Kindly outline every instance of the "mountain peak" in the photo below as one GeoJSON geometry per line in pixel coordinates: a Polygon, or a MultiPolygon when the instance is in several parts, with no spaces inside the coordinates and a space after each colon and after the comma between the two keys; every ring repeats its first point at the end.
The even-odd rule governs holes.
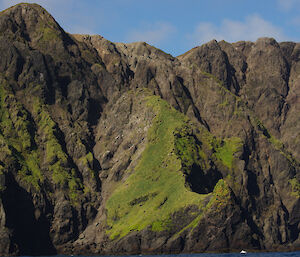
{"type": "Polygon", "coordinates": [[[45,18],[53,20],[55,19],[41,6],[37,4],[25,3],[20,3],[18,4],[13,6],[5,10],[0,13],[0,16],[6,16],[6,15],[18,21],[26,20],[36,18],[41,18],[45,19],[45,18]]]}
{"type": "Polygon", "coordinates": [[[57,44],[63,45],[63,41],[67,38],[66,34],[63,30],[55,20],[44,8],[37,4],[21,3],[7,9],[0,13],[0,37],[3,36],[6,41],[9,40],[13,42],[19,42],[23,43],[27,45],[28,44],[33,48],[41,50],[44,52],[48,52],[52,48],[57,49],[57,44]]]}
{"type": "Polygon", "coordinates": [[[45,27],[51,27],[54,29],[60,28],[55,20],[44,8],[37,4],[21,3],[7,9],[0,13],[0,33],[9,30],[14,33],[20,30],[29,34],[45,27]]]}

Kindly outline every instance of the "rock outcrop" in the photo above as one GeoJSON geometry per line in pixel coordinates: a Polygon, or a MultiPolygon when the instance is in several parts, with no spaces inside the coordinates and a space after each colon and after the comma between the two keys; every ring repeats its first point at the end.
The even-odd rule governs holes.
{"type": "Polygon", "coordinates": [[[300,106],[300,44],[291,42],[278,43],[274,39],[262,38],[254,42],[242,42],[232,43],[212,41],[177,57],[173,57],[154,47],[142,42],[129,44],[113,43],[100,36],[72,35],[65,32],[47,11],[35,4],[19,4],[0,13],[0,255],[98,254],[123,254],[233,251],[242,249],[267,250],[294,250],[300,248],[300,118],[299,114],[300,106]]]}

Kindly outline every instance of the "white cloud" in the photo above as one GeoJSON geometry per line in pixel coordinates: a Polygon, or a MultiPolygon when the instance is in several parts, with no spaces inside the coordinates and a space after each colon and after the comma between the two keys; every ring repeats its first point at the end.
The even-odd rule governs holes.
{"type": "Polygon", "coordinates": [[[281,8],[285,11],[288,11],[295,7],[300,8],[300,0],[278,0],[278,4],[280,8],[281,8]]]}
{"type": "Polygon", "coordinates": [[[281,41],[286,39],[283,33],[281,28],[275,26],[271,23],[265,20],[258,15],[254,14],[254,15],[249,16],[243,21],[235,21],[227,19],[224,19],[220,25],[221,26],[217,26],[212,23],[207,22],[203,22],[199,23],[192,35],[188,35],[188,37],[193,43],[200,44],[207,42],[213,39],[220,40],[224,40],[230,42],[234,42],[242,40],[247,40],[254,41],[260,37],[274,37],[276,40],[281,41]]]}
{"type": "Polygon", "coordinates": [[[166,40],[175,32],[176,32],[176,28],[172,25],[168,23],[164,22],[158,22],[154,24],[148,24],[143,27],[144,28],[131,30],[128,34],[127,39],[126,41],[131,42],[140,41],[144,41],[150,44],[157,44],[162,42],[166,40]]]}

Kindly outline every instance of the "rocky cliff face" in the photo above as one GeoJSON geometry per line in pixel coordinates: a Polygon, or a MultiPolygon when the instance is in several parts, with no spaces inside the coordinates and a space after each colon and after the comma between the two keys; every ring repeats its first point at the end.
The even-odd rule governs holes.
{"type": "Polygon", "coordinates": [[[0,255],[40,255],[60,253],[69,254],[110,254],[220,251],[245,249],[266,250],[291,250],[300,248],[299,232],[300,228],[300,99],[300,44],[290,42],[278,43],[273,39],[263,38],[253,42],[228,43],[212,41],[177,57],[173,57],[145,43],[113,43],[99,36],[73,35],[66,33],[44,9],[37,5],[19,4],[0,13],[0,255]]]}

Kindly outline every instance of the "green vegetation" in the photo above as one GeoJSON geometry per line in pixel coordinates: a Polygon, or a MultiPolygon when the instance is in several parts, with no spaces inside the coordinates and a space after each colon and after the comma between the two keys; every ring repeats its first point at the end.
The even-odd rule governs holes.
{"type": "Polygon", "coordinates": [[[48,17],[50,18],[43,20],[39,20],[39,22],[37,25],[38,29],[37,32],[42,35],[41,36],[39,40],[44,44],[47,44],[52,41],[59,40],[60,36],[60,31],[59,29],[52,18],[48,17]]]}
{"type": "Polygon", "coordinates": [[[269,132],[258,118],[253,115],[256,118],[252,118],[252,122],[257,125],[258,128],[268,140],[274,147],[277,150],[294,166],[298,166],[299,165],[298,161],[294,158],[292,154],[286,150],[283,143],[272,135],[269,132]]]}
{"type": "Polygon", "coordinates": [[[222,81],[217,78],[212,74],[207,72],[203,72],[203,70],[201,73],[208,78],[209,78],[216,82],[216,83],[219,87],[221,91],[220,93],[227,97],[231,96],[237,99],[240,99],[240,97],[239,97],[233,93],[229,90],[228,89],[224,84],[222,81]]]}
{"type": "MultiPolygon", "coordinates": [[[[70,171],[66,168],[68,165],[68,157],[64,151],[57,137],[57,129],[56,124],[52,119],[46,107],[38,98],[34,99],[33,110],[32,112],[34,120],[38,129],[38,134],[32,126],[33,122],[28,111],[17,101],[13,92],[7,82],[2,78],[0,90],[0,145],[2,149],[1,156],[1,160],[12,159],[18,162],[20,166],[18,173],[21,179],[29,184],[33,185],[36,190],[40,190],[40,186],[45,178],[41,170],[42,159],[49,168],[52,173],[52,178],[54,182],[68,188],[70,199],[75,202],[78,197],[78,192],[83,189],[81,182],[76,176],[75,170],[70,171]],[[45,156],[43,156],[42,151],[38,149],[35,140],[40,135],[39,139],[45,144],[45,156]]],[[[89,153],[86,157],[88,163],[92,157],[89,153]]],[[[5,167],[1,166],[1,172],[5,171],[5,167]]]]}
{"type": "Polygon", "coordinates": [[[246,109],[248,113],[248,111],[246,105],[242,99],[238,96],[229,90],[223,82],[217,78],[212,74],[207,72],[201,71],[202,74],[207,78],[209,78],[216,82],[216,83],[220,90],[219,93],[222,97],[221,101],[218,105],[219,108],[231,108],[234,104],[234,110],[233,115],[239,116],[240,115],[245,114],[246,109]]]}
{"type": "Polygon", "coordinates": [[[55,135],[56,129],[56,123],[53,121],[48,112],[46,106],[44,106],[38,98],[36,98],[33,107],[33,114],[35,118],[36,122],[38,126],[38,131],[42,136],[44,142],[46,146],[46,163],[49,165],[50,169],[53,173],[53,179],[56,184],[62,183],[63,185],[65,178],[65,169],[63,168],[67,163],[67,156],[62,149],[60,144],[55,135]]]}
{"type": "MultiPolygon", "coordinates": [[[[6,81],[2,79],[0,90],[0,142],[4,155],[0,156],[4,159],[11,158],[17,160],[21,167],[19,171],[19,176],[25,181],[33,185],[38,191],[40,188],[40,182],[44,180],[39,165],[39,156],[35,145],[34,138],[30,121],[29,114],[22,105],[17,102],[14,95],[6,81]]],[[[6,168],[2,167],[2,171],[6,168]]]]}
{"type": "Polygon", "coordinates": [[[294,196],[298,198],[300,198],[300,183],[297,178],[292,178],[294,179],[290,179],[289,182],[292,188],[292,196],[294,196]]]}
{"type": "Polygon", "coordinates": [[[81,158],[80,159],[84,165],[90,165],[91,167],[93,160],[94,160],[93,155],[90,151],[88,154],[81,158]]]}
{"type": "MultiPolygon", "coordinates": [[[[89,170],[89,174],[90,173],[92,178],[95,178],[96,174],[94,170],[91,168],[93,168],[93,164],[94,158],[92,152],[89,152],[88,154],[80,158],[79,161],[89,170]]],[[[81,141],[80,143],[82,144],[81,141]]]]}
{"type": "Polygon", "coordinates": [[[268,138],[269,142],[289,161],[293,166],[298,166],[299,163],[298,162],[291,153],[287,151],[284,147],[284,144],[279,140],[274,137],[275,136],[270,135],[268,138]]]}
{"type": "MultiPolygon", "coordinates": [[[[45,157],[46,163],[52,173],[52,178],[55,184],[59,184],[63,187],[67,187],[69,191],[69,195],[70,199],[76,202],[79,192],[83,190],[83,186],[80,180],[76,177],[76,173],[74,169],[70,171],[67,169],[68,165],[68,158],[67,154],[63,151],[62,147],[56,135],[58,133],[57,129],[56,124],[52,119],[48,111],[46,106],[37,98],[35,98],[33,106],[33,115],[35,119],[38,126],[38,131],[41,135],[45,145],[46,145],[45,157]]],[[[90,157],[91,156],[87,155],[87,162],[90,157]]]]}
{"type": "Polygon", "coordinates": [[[182,163],[182,167],[183,171],[188,175],[193,164],[197,164],[203,170],[204,170],[208,167],[207,158],[207,157],[200,147],[201,142],[197,142],[197,138],[192,134],[192,132],[191,128],[186,125],[186,126],[181,127],[180,129],[176,129],[174,135],[174,141],[175,153],[180,159],[182,163]]]}
{"type": "Polygon", "coordinates": [[[166,230],[170,230],[172,227],[172,221],[170,217],[164,220],[158,220],[153,222],[151,227],[152,231],[159,232],[166,230]]]}
{"type": "Polygon", "coordinates": [[[29,131],[32,130],[30,124],[28,112],[17,102],[13,94],[9,89],[7,84],[4,80],[0,90],[0,95],[1,99],[0,104],[0,118],[1,122],[0,127],[1,132],[6,139],[10,143],[8,144],[12,146],[19,152],[31,149],[32,137],[29,131]]]}
{"type": "Polygon", "coordinates": [[[210,207],[215,206],[216,209],[219,209],[227,203],[230,199],[230,189],[228,183],[227,184],[226,180],[220,179],[216,185],[215,185],[213,193],[213,197],[210,200],[210,201],[206,207],[208,209],[210,209],[210,207]]]}
{"type": "Polygon", "coordinates": [[[220,108],[221,106],[221,108],[230,106],[229,100],[228,100],[227,96],[223,97],[225,98],[222,103],[221,103],[217,106],[220,108]]]}
{"type": "Polygon", "coordinates": [[[56,30],[52,28],[48,27],[43,27],[45,28],[42,28],[43,33],[43,37],[40,39],[44,42],[47,42],[56,40],[60,37],[59,36],[56,30]]]}
{"type": "Polygon", "coordinates": [[[222,179],[221,178],[215,186],[212,194],[210,194],[211,196],[210,200],[206,206],[202,206],[200,212],[200,214],[193,219],[189,224],[173,236],[176,237],[180,236],[180,234],[188,229],[195,229],[199,223],[202,219],[205,213],[207,213],[210,211],[216,211],[221,210],[222,206],[226,205],[230,199],[230,189],[228,183],[224,180],[222,179]]]}
{"type": "MultiPolygon", "coordinates": [[[[12,153],[11,149],[10,149],[6,139],[3,135],[1,131],[0,136],[0,141],[1,153],[1,157],[5,159],[6,156],[8,156],[12,155],[12,153]]],[[[1,126],[1,122],[0,124],[1,126]]]]}
{"type": "Polygon", "coordinates": [[[232,169],[233,165],[234,155],[235,153],[242,150],[243,144],[242,140],[240,138],[236,137],[232,137],[232,138],[225,139],[221,142],[220,146],[216,147],[216,151],[215,153],[216,157],[222,161],[229,169],[232,169]]]}
{"type": "Polygon", "coordinates": [[[78,200],[79,196],[79,192],[81,192],[84,188],[82,183],[80,179],[76,177],[76,173],[74,169],[73,170],[72,168],[71,173],[63,174],[66,176],[65,179],[66,180],[68,184],[69,194],[70,200],[74,203],[76,203],[78,200]]]}
{"type": "Polygon", "coordinates": [[[134,172],[125,182],[120,183],[116,190],[112,194],[106,205],[108,217],[107,222],[111,228],[107,232],[112,239],[125,236],[131,231],[135,230],[139,231],[149,226],[156,231],[168,230],[172,227],[171,218],[171,214],[190,205],[195,205],[200,206],[206,195],[201,195],[191,192],[185,186],[185,178],[182,172],[183,166],[189,165],[197,156],[197,148],[192,147],[190,157],[187,151],[183,149],[193,138],[189,136],[187,125],[188,120],[183,114],[170,107],[168,103],[156,96],[151,96],[147,98],[147,105],[154,110],[156,116],[153,120],[152,126],[148,132],[148,144],[142,155],[141,159],[134,172]],[[177,156],[176,152],[181,155],[182,160],[177,156]],[[177,147],[175,153],[175,140],[177,147]],[[184,133],[181,137],[177,134],[184,133]]]}
{"type": "MultiPolygon", "coordinates": [[[[199,194],[192,192],[186,187],[185,174],[188,176],[192,166],[196,165],[203,170],[209,169],[211,160],[218,160],[230,169],[233,168],[235,153],[240,150],[243,144],[240,138],[229,138],[222,141],[216,138],[206,130],[200,128],[200,132],[195,136],[192,129],[193,126],[186,116],[172,108],[168,103],[157,96],[146,97],[148,107],[153,109],[156,116],[152,121],[152,125],[148,132],[147,138],[148,143],[137,166],[134,171],[126,180],[119,183],[106,204],[107,214],[107,223],[110,228],[107,231],[111,239],[121,238],[126,235],[131,231],[139,231],[147,227],[155,231],[160,231],[172,229],[172,214],[180,210],[184,210],[187,206],[196,205],[199,209],[203,208],[203,201],[209,194],[199,194]]],[[[226,202],[229,196],[228,183],[222,180],[216,186],[209,207],[215,203],[219,205],[226,202]]],[[[193,226],[198,224],[201,218],[199,217],[194,220],[193,226]]]]}
{"type": "Polygon", "coordinates": [[[19,175],[21,175],[24,180],[30,184],[31,184],[37,189],[35,190],[40,190],[40,183],[44,181],[44,178],[41,172],[41,170],[39,164],[39,157],[37,151],[33,151],[28,154],[18,155],[18,160],[22,167],[20,171],[19,170],[19,175]]]}

